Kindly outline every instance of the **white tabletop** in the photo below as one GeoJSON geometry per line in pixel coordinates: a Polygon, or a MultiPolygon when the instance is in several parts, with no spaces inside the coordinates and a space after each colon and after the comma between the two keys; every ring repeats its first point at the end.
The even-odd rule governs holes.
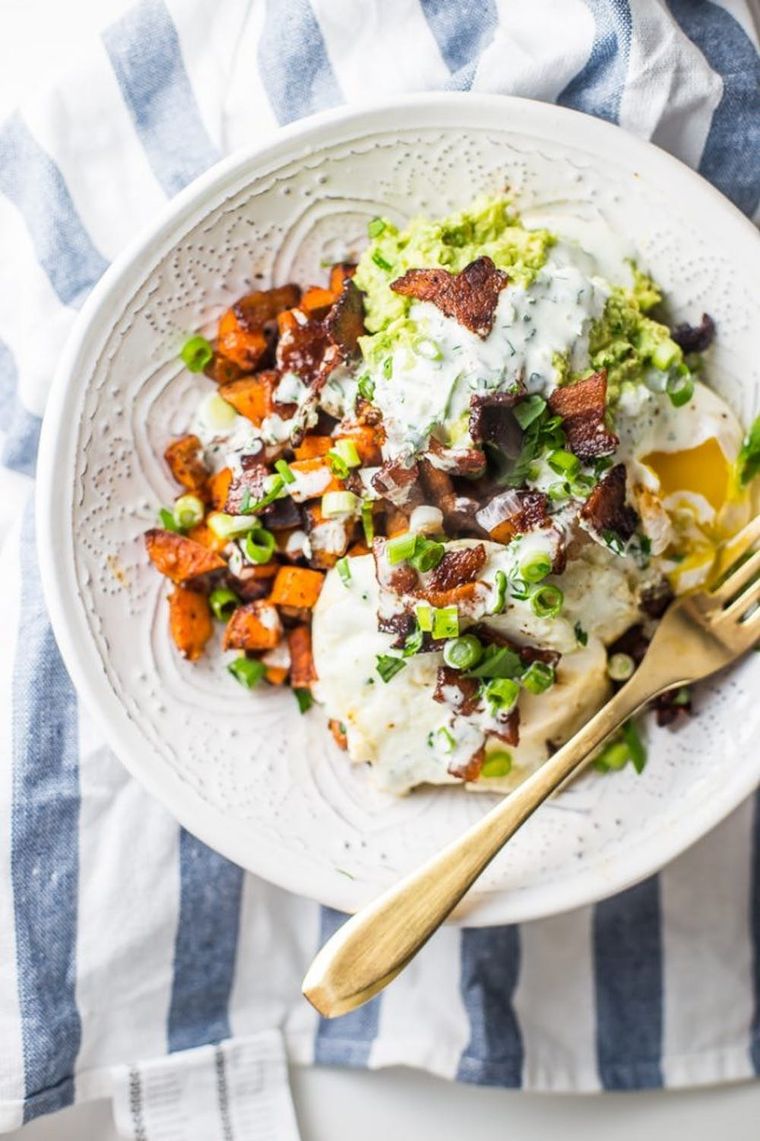
{"type": "MultiPolygon", "coordinates": [[[[717,1135],[736,1141],[757,1141],[760,1116],[760,1083],[681,1093],[652,1093],[593,1096],[534,1095],[454,1085],[412,1071],[395,1069],[371,1073],[321,1069],[292,1071],[292,1086],[303,1141],[387,1141],[388,1137],[443,1141],[491,1141],[508,1135],[521,1141],[537,1141],[562,1136],[564,1141],[649,1141],[664,1138],[712,1141],[717,1135]]],[[[0,117],[43,76],[49,80],[66,68],[85,36],[126,7],[123,0],[0,0],[0,117]]],[[[25,1141],[117,1141],[108,1103],[98,1101],[37,1122],[10,1136],[25,1141]]]]}

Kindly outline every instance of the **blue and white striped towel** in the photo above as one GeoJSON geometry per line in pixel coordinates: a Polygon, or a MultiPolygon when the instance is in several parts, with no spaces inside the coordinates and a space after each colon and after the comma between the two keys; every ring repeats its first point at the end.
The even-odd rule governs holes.
{"type": "MultiPolygon", "coordinates": [[[[322,1023],[299,997],[298,982],[311,955],[341,917],[248,876],[187,834],[130,778],[101,741],[64,672],[41,598],[37,560],[55,558],[55,551],[36,551],[30,502],[39,425],[57,356],[82,302],[108,264],[172,194],[234,147],[260,140],[281,124],[329,105],[407,91],[455,88],[533,96],[599,115],[662,145],[701,171],[751,217],[760,201],[760,71],[756,30],[747,0],[279,0],[145,0],[106,30],[68,79],[0,127],[0,242],[4,272],[0,288],[0,632],[0,1129],[129,1084],[127,1136],[164,1136],[146,1127],[138,1095],[158,1075],[215,1065],[220,1105],[235,1084],[224,1070],[229,1053],[283,1040],[291,1060],[365,1066],[405,1063],[470,1082],[549,1090],[631,1089],[739,1079],[760,1072],[760,813],[754,800],[660,875],[599,906],[519,927],[442,932],[387,994],[342,1020],[322,1023]],[[190,1051],[231,1038],[231,1047],[190,1051]]],[[[293,1136],[285,1114],[266,1136],[293,1136]]],[[[229,1134],[208,1124],[205,1139],[229,1134]]]]}

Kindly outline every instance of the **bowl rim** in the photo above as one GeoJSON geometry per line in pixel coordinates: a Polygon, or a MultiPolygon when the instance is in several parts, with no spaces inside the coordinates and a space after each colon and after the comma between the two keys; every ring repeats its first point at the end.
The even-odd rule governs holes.
{"type": "MultiPolygon", "coordinates": [[[[638,163],[667,180],[671,194],[682,192],[683,212],[698,215],[711,208],[720,213],[722,231],[760,290],[760,236],[753,223],[707,181],[675,157],[605,121],[556,105],[512,96],[451,92],[395,97],[324,111],[282,127],[261,143],[234,151],[178,193],[110,265],[83,305],[60,358],[47,401],[40,442],[35,498],[38,547],[55,553],[57,558],[40,560],[43,593],[56,640],[72,682],[105,739],[127,769],[189,831],[234,862],[282,888],[350,913],[367,900],[367,892],[345,877],[335,876],[328,886],[320,870],[303,880],[303,863],[293,875],[289,864],[259,848],[253,869],[249,845],[244,849],[221,809],[211,807],[172,769],[146,752],[146,743],[128,717],[90,648],[81,605],[71,606],[76,590],[72,540],[65,521],[70,489],[56,474],[70,469],[77,435],[67,430],[65,412],[70,391],[85,389],[90,378],[80,365],[110,326],[115,304],[128,298],[146,277],[142,266],[170,241],[180,236],[208,199],[238,181],[249,167],[252,180],[279,163],[295,161],[294,147],[301,142],[314,151],[344,131],[346,140],[389,127],[388,117],[403,111],[405,124],[421,129],[455,123],[466,129],[509,126],[538,138],[556,139],[558,120],[565,140],[605,151],[627,168],[638,163]]],[[[472,926],[530,921],[596,902],[642,881],[684,851],[727,816],[756,787],[760,769],[760,754],[753,768],[751,761],[729,772],[719,795],[704,801],[688,814],[672,812],[657,835],[623,862],[611,857],[582,869],[570,878],[524,889],[506,887],[485,893],[474,892],[452,921],[472,926]]]]}

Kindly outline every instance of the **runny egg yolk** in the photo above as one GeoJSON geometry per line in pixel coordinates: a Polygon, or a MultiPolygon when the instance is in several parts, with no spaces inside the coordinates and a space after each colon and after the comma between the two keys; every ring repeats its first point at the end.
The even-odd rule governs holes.
{"type": "Polygon", "coordinates": [[[643,463],[652,470],[659,480],[660,486],[659,493],[662,499],[678,492],[688,491],[702,496],[713,508],[717,514],[728,499],[730,473],[728,464],[723,452],[715,438],[709,438],[696,447],[675,452],[654,452],[643,458],[643,463]]]}

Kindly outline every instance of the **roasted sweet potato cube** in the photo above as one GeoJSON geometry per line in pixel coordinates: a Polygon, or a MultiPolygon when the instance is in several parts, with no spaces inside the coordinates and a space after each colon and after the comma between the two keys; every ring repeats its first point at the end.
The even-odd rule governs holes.
{"type": "Polygon", "coordinates": [[[282,624],[278,612],[269,600],[256,600],[237,608],[233,613],[225,629],[223,637],[223,646],[224,650],[235,649],[251,651],[264,651],[272,649],[279,643],[283,632],[282,624]]]}
{"type": "Polygon", "coordinates": [[[262,329],[258,328],[249,330],[242,326],[233,307],[224,312],[219,320],[217,347],[219,353],[245,371],[255,370],[263,359],[268,347],[268,341],[262,329]]]}
{"type": "Polygon", "coordinates": [[[334,446],[334,440],[331,436],[311,435],[306,435],[300,445],[296,446],[294,450],[295,456],[297,461],[312,459],[316,457],[324,456],[334,446]]]}
{"type": "Polygon", "coordinates": [[[164,453],[164,457],[175,480],[186,490],[202,497],[205,496],[209,472],[204,462],[201,441],[197,436],[189,434],[170,442],[164,453]]]}
{"type": "Polygon", "coordinates": [[[223,511],[226,501],[233,474],[230,468],[225,467],[212,475],[208,481],[208,493],[211,506],[218,511],[223,511]]]}
{"type": "Polygon", "coordinates": [[[183,584],[226,567],[226,561],[218,554],[190,538],[176,533],[156,528],[145,532],[146,549],[150,559],[158,570],[176,584],[183,584]]]}
{"type": "Polygon", "coordinates": [[[232,307],[243,327],[250,330],[263,328],[265,324],[275,319],[282,311],[290,309],[298,305],[301,298],[301,288],[296,284],[292,283],[266,290],[255,291],[240,298],[232,307]]]}
{"type": "Polygon", "coordinates": [[[215,351],[211,361],[204,371],[205,375],[220,385],[226,384],[238,379],[249,370],[242,368],[237,364],[217,351],[215,351]]]}
{"type": "Polygon", "coordinates": [[[213,621],[208,601],[205,595],[177,585],[169,597],[170,627],[172,639],[183,657],[191,661],[197,660],[202,654],[205,647],[213,632],[213,621]]]}
{"type": "Polygon", "coordinates": [[[273,685],[283,685],[288,676],[288,668],[277,666],[267,666],[265,677],[268,682],[273,685]]]}
{"type": "Polygon", "coordinates": [[[355,275],[357,267],[355,263],[337,263],[330,268],[329,283],[329,289],[337,296],[342,290],[344,282],[355,275]]]}
{"type": "Polygon", "coordinates": [[[337,299],[338,295],[331,290],[316,286],[312,286],[305,291],[301,299],[300,306],[306,313],[313,317],[319,318],[324,316],[337,299]]]}
{"type": "Polygon", "coordinates": [[[381,448],[385,438],[384,432],[381,426],[361,425],[357,424],[340,431],[338,438],[349,439],[354,443],[363,466],[373,466],[382,464],[382,455],[381,448]]]}
{"type": "Polygon", "coordinates": [[[187,533],[187,537],[212,551],[217,552],[222,550],[227,544],[228,540],[220,537],[204,521],[192,528],[187,533]]]}
{"type": "Polygon", "coordinates": [[[334,476],[327,462],[321,457],[315,457],[311,459],[294,461],[290,465],[291,471],[295,477],[295,481],[287,486],[292,499],[297,503],[301,503],[311,499],[321,498],[325,493],[343,490],[343,483],[334,476]]]}
{"type": "Polygon", "coordinates": [[[256,426],[260,426],[263,420],[275,411],[274,392],[278,383],[277,373],[273,371],[263,371],[254,375],[243,377],[219,388],[219,394],[235,408],[238,413],[247,418],[256,426]]]}
{"type": "Polygon", "coordinates": [[[291,677],[291,684],[293,688],[310,688],[317,677],[313,659],[311,631],[309,625],[303,624],[290,629],[287,635],[291,661],[290,673],[291,677]]]}
{"type": "Polygon", "coordinates": [[[291,566],[281,566],[278,570],[270,597],[271,603],[295,610],[309,610],[313,608],[320,594],[325,576],[316,570],[291,566]]]}

